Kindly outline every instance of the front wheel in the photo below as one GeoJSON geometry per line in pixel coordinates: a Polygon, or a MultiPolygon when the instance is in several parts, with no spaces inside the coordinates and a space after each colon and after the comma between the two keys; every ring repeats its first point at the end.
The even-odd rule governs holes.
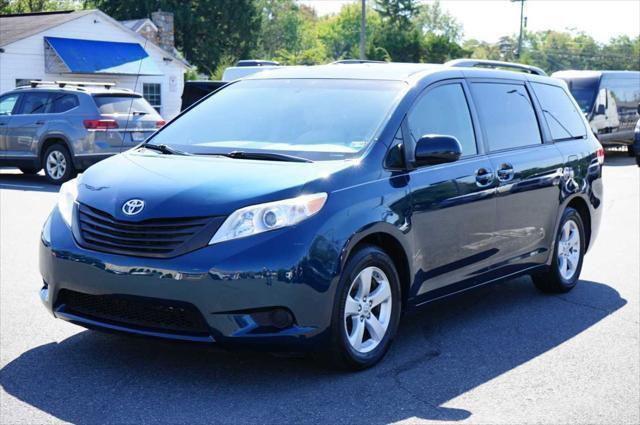
{"type": "Polygon", "coordinates": [[[564,293],[570,291],[577,283],[582,267],[586,244],[583,222],[579,213],[574,208],[567,208],[563,214],[557,234],[553,260],[551,266],[546,272],[538,273],[532,276],[533,281],[537,288],[544,292],[555,293],[564,293]]]}
{"type": "Polygon", "coordinates": [[[385,252],[374,246],[366,246],[357,251],[347,262],[339,284],[333,311],[330,355],[334,363],[342,368],[361,370],[372,366],[379,362],[388,350],[397,330],[401,311],[401,294],[398,274],[393,262],[385,252]]]}

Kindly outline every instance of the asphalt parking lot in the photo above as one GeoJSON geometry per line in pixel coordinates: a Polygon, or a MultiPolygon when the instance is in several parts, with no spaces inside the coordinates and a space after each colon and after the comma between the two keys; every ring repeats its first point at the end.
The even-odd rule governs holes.
{"type": "Polygon", "coordinates": [[[527,276],[484,288],[433,304],[420,313],[404,317],[398,337],[384,362],[370,370],[353,375],[331,371],[309,359],[248,352],[232,353],[185,344],[175,344],[96,333],[52,318],[40,304],[38,293],[41,283],[37,265],[37,250],[40,228],[56,200],[57,187],[49,185],[42,176],[24,176],[12,170],[0,170],[0,424],[35,424],[69,422],[82,424],[123,423],[336,423],[455,422],[483,424],[560,423],[640,424],[640,223],[639,168],[623,152],[608,153],[604,173],[606,197],[604,218],[598,241],[586,258],[579,286],[569,294],[554,296],[538,294],[527,276]]]}

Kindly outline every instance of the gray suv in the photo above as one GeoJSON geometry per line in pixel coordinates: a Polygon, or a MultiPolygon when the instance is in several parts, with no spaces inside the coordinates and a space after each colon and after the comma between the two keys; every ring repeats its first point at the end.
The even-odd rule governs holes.
{"type": "Polygon", "coordinates": [[[45,175],[51,182],[61,183],[73,177],[77,172],[104,158],[127,150],[143,141],[165,123],[157,112],[141,95],[128,90],[115,88],[112,83],[59,82],[34,82],[29,86],[17,88],[0,96],[0,166],[18,167],[24,174],[35,174],[44,168],[45,175]]]}

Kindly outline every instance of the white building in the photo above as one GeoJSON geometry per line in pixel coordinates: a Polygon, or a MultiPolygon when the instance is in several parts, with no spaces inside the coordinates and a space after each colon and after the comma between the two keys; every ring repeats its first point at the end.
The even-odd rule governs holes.
{"type": "Polygon", "coordinates": [[[86,10],[69,12],[53,12],[18,15],[0,16],[0,94],[33,80],[103,81],[114,82],[118,87],[127,88],[143,94],[165,119],[170,119],[179,113],[185,71],[191,67],[177,52],[173,45],[173,15],[165,12],[154,12],[151,19],[142,19],[119,22],[99,10],[86,10]]]}

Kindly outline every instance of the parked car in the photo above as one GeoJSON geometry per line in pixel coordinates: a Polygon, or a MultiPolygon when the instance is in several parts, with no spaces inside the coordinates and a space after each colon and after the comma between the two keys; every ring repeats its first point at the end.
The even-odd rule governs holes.
{"type": "Polygon", "coordinates": [[[395,336],[401,313],[453,294],[502,279],[529,273],[542,292],[567,292],[577,285],[585,253],[596,238],[603,208],[601,169],[604,153],[563,82],[545,76],[508,71],[419,64],[337,64],[266,72],[234,82],[177,117],[140,146],[97,164],[61,187],[58,204],[44,225],[40,247],[41,299],[54,316],[86,327],[170,339],[323,353],[340,365],[359,370],[373,365],[383,357],[395,336]]]}
{"type": "Polygon", "coordinates": [[[274,61],[260,60],[239,60],[235,66],[226,68],[224,72],[223,71],[222,81],[227,82],[232,81],[252,75],[259,72],[281,68],[280,64],[274,61]]]}
{"type": "Polygon", "coordinates": [[[640,72],[636,71],[560,71],[551,75],[566,81],[572,94],[590,123],[590,127],[601,143],[606,147],[626,146],[630,156],[635,156],[633,145],[633,136],[635,124],[640,117],[640,72]]]}
{"type": "Polygon", "coordinates": [[[19,168],[24,174],[36,174],[43,168],[46,176],[52,183],[62,183],[73,177],[77,172],[104,158],[124,151],[142,142],[165,122],[141,95],[128,90],[115,88],[112,83],[60,82],[34,82],[29,86],[19,87],[0,96],[0,165],[19,168]]]}
{"type": "Polygon", "coordinates": [[[194,81],[185,81],[182,96],[181,111],[186,109],[196,102],[227,84],[227,82],[221,81],[196,80],[194,81]]]}

